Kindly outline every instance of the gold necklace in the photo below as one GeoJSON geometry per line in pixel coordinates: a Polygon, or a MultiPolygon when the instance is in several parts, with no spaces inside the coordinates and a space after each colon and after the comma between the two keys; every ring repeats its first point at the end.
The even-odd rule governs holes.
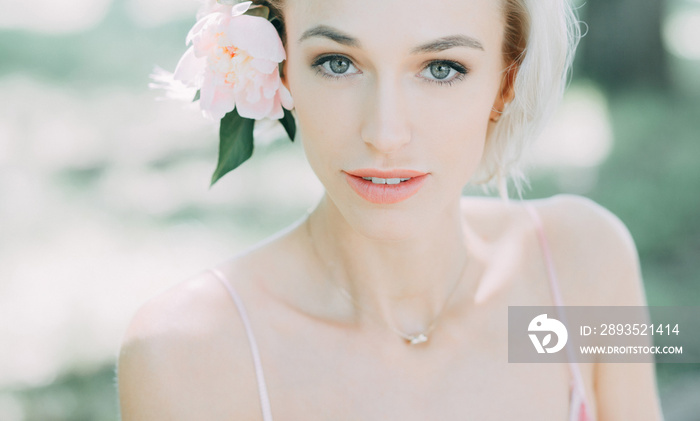
{"type": "MultiPolygon", "coordinates": [[[[414,345],[426,342],[429,340],[428,334],[434,329],[447,306],[447,304],[461,282],[467,266],[468,259],[462,268],[459,276],[452,289],[448,295],[441,309],[430,324],[424,331],[413,334],[407,334],[400,331],[383,319],[385,325],[405,340],[409,345],[414,345]]],[[[306,230],[315,255],[325,265],[327,273],[331,273],[331,269],[328,263],[321,258],[313,239],[310,228],[309,218],[307,217],[304,223],[306,226],[306,230]]],[[[335,287],[339,288],[342,294],[350,300],[356,306],[367,312],[367,309],[354,299],[350,293],[345,288],[333,281],[331,281],[332,277],[327,277],[328,281],[333,283],[335,287]]]]}

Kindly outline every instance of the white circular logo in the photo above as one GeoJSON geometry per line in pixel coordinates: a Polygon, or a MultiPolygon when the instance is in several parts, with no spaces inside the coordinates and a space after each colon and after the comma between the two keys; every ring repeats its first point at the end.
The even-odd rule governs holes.
{"type": "Polygon", "coordinates": [[[541,314],[532,319],[533,320],[529,323],[528,330],[530,332],[554,332],[557,336],[557,341],[556,345],[545,348],[551,341],[552,337],[551,333],[547,334],[543,339],[541,344],[536,334],[530,333],[529,336],[538,353],[551,353],[559,352],[565,345],[568,338],[568,334],[565,325],[558,320],[553,318],[547,318],[547,314],[541,314]]]}

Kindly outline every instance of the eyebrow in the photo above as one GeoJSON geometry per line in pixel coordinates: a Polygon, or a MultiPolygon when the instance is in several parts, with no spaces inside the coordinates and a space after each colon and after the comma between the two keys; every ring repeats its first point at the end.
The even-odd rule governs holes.
{"type": "Polygon", "coordinates": [[[360,44],[358,40],[329,26],[323,25],[319,25],[305,31],[299,39],[299,43],[309,38],[316,37],[321,37],[330,39],[338,43],[346,46],[359,48],[360,44]]]}
{"type": "MultiPolygon", "coordinates": [[[[416,47],[411,50],[411,54],[438,52],[457,47],[464,47],[478,49],[484,51],[483,45],[478,39],[464,35],[452,35],[450,36],[442,37],[416,47]]],[[[326,25],[318,25],[304,32],[298,41],[300,43],[307,39],[314,37],[320,37],[329,39],[338,43],[349,47],[360,48],[361,44],[357,39],[345,33],[326,25]]]]}
{"type": "Polygon", "coordinates": [[[439,52],[445,50],[456,47],[464,47],[478,49],[484,51],[484,48],[481,42],[475,38],[464,35],[453,35],[440,38],[434,41],[418,46],[411,50],[412,54],[435,52],[439,52]]]}

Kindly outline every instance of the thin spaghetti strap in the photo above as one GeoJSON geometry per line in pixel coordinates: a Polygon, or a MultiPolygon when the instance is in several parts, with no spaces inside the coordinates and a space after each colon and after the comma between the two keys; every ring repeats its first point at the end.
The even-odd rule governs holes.
{"type": "Polygon", "coordinates": [[[536,210],[533,205],[526,203],[525,205],[533,220],[536,228],[539,242],[544,256],[547,269],[550,286],[554,301],[556,306],[563,306],[563,301],[556,280],[556,275],[550,250],[546,238],[541,220],[536,210]]]}
{"type": "Polygon", "coordinates": [[[266,384],[264,378],[263,370],[257,344],[246,312],[242,301],[239,295],[231,284],[227,280],[224,274],[216,269],[212,268],[208,270],[215,275],[228,291],[235,304],[244,325],[251,349],[257,380],[261,406],[264,421],[272,421],[271,409],[266,384]]]}
{"type": "MultiPolygon", "coordinates": [[[[557,310],[557,314],[563,324],[568,325],[563,309],[560,307],[564,306],[558,284],[552,256],[544,231],[543,225],[538,213],[533,205],[529,203],[524,203],[525,207],[528,211],[532,218],[537,231],[538,238],[544,257],[547,269],[550,287],[557,310]]],[[[567,345],[565,346],[569,363],[569,367],[574,385],[580,394],[579,398],[587,407],[584,384],[582,378],[572,347],[567,345]]]]}

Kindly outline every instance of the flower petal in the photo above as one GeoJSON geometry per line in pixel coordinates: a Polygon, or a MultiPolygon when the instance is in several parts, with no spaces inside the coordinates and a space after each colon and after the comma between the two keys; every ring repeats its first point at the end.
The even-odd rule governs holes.
{"type": "Polygon", "coordinates": [[[202,85],[200,89],[200,99],[199,101],[200,109],[204,110],[208,110],[213,102],[215,94],[216,89],[213,72],[205,72],[202,85]]]}
{"type": "Polygon", "coordinates": [[[220,89],[215,93],[215,97],[210,108],[208,110],[214,118],[219,119],[223,118],[227,113],[233,110],[236,104],[234,98],[234,96],[231,90],[220,89]]]}
{"type": "Polygon", "coordinates": [[[284,84],[280,82],[278,93],[282,106],[287,109],[290,110],[294,108],[293,100],[291,94],[284,84]]]}
{"type": "Polygon", "coordinates": [[[217,17],[217,13],[211,13],[198,20],[188,33],[186,39],[186,46],[191,42],[195,35],[201,32],[205,25],[217,17]]]}
{"type": "Polygon", "coordinates": [[[250,63],[253,68],[263,73],[268,74],[272,73],[278,66],[278,63],[267,59],[253,58],[250,63]]]}
{"type": "Polygon", "coordinates": [[[204,72],[206,64],[206,59],[197,58],[194,53],[194,48],[190,46],[180,59],[173,74],[174,79],[179,80],[190,85],[194,85],[198,76],[204,72]]]}
{"type": "Polygon", "coordinates": [[[238,112],[242,117],[254,119],[261,119],[267,116],[272,108],[273,104],[273,100],[263,99],[254,103],[251,103],[246,100],[245,91],[243,91],[235,94],[235,101],[238,112]]]}
{"type": "Polygon", "coordinates": [[[256,80],[255,86],[249,88],[245,90],[246,94],[246,101],[249,103],[255,103],[261,100],[262,96],[261,94],[261,90],[258,82],[256,80]]]}
{"type": "Polygon", "coordinates": [[[204,82],[200,91],[200,108],[205,115],[215,119],[219,119],[223,118],[225,114],[233,110],[236,104],[235,97],[233,90],[223,83],[219,76],[211,72],[207,72],[204,79],[204,82]]]}
{"type": "Polygon", "coordinates": [[[278,119],[276,120],[283,118],[284,114],[279,97],[275,96],[272,109],[271,110],[268,116],[268,117],[274,119],[278,119]]]}
{"type": "Polygon", "coordinates": [[[232,17],[242,15],[248,10],[252,3],[252,1],[247,1],[245,2],[239,3],[232,7],[231,14],[232,17]]]}
{"type": "Polygon", "coordinates": [[[269,75],[264,75],[267,77],[261,78],[261,86],[263,90],[263,94],[266,98],[270,98],[274,97],[281,83],[281,81],[277,72],[275,72],[269,75]]]}
{"type": "Polygon", "coordinates": [[[282,42],[274,26],[266,19],[256,16],[242,15],[231,19],[224,26],[224,32],[229,42],[237,47],[246,51],[252,57],[270,60],[278,63],[284,60],[286,56],[282,42]],[[255,33],[255,37],[250,35],[255,33]]]}
{"type": "Polygon", "coordinates": [[[191,42],[195,49],[195,55],[198,57],[204,57],[210,54],[217,45],[218,34],[222,31],[221,27],[228,22],[228,18],[219,13],[209,15],[210,19],[206,23],[199,32],[193,34],[191,42]]]}

